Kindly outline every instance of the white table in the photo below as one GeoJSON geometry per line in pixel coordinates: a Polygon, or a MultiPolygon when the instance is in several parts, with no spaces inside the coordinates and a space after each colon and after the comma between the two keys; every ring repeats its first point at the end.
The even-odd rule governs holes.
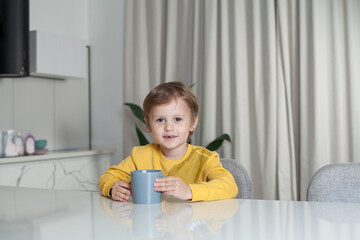
{"type": "Polygon", "coordinates": [[[102,196],[97,192],[39,189],[8,187],[0,187],[0,239],[68,239],[148,239],[152,238],[163,239],[274,239],[287,240],[292,239],[307,240],[360,239],[360,204],[348,203],[329,203],[253,200],[239,200],[235,199],[210,202],[188,203],[169,198],[163,200],[162,204],[144,206],[113,201],[102,196]]]}

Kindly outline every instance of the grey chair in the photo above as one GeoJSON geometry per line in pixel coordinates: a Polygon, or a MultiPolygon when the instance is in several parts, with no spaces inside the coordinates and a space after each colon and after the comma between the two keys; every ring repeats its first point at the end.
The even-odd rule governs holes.
{"type": "Polygon", "coordinates": [[[233,159],[229,159],[221,158],[220,160],[224,168],[230,172],[233,176],[238,187],[238,193],[236,197],[236,198],[245,199],[251,199],[252,197],[252,183],[250,178],[247,172],[241,165],[241,164],[233,159]]]}
{"type": "Polygon", "coordinates": [[[307,201],[340,202],[360,202],[360,163],[340,163],[338,164],[333,164],[327,165],[319,169],[313,176],[309,184],[307,191],[307,201]]]}

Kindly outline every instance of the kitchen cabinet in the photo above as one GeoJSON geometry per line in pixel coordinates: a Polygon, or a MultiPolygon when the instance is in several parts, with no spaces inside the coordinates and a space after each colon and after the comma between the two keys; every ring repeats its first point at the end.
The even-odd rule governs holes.
{"type": "Polygon", "coordinates": [[[90,151],[70,151],[56,152],[43,155],[39,155],[16,157],[0,158],[0,186],[7,186],[26,187],[48,189],[86,190],[87,191],[98,191],[98,181],[101,175],[110,167],[111,159],[114,151],[110,150],[94,150],[90,151]]]}
{"type": "Polygon", "coordinates": [[[41,31],[30,31],[30,75],[33,76],[64,79],[67,78],[86,78],[87,68],[87,50],[85,41],[82,40],[41,31]]]}

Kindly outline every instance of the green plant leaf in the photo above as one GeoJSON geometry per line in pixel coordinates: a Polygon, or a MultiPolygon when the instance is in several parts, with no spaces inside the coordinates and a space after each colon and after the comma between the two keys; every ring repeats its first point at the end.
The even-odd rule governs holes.
{"type": "Polygon", "coordinates": [[[149,144],[149,142],[141,131],[136,124],[136,132],[139,142],[140,146],[143,146],[149,144]]]}
{"type": "Polygon", "coordinates": [[[193,83],[187,87],[191,88],[189,89],[192,89],[195,85],[197,83],[193,83]]]}
{"type": "Polygon", "coordinates": [[[124,105],[128,106],[131,110],[134,115],[141,121],[145,124],[143,109],[138,105],[131,103],[124,103],[124,105]]]}
{"type": "Polygon", "coordinates": [[[214,151],[218,149],[222,144],[224,140],[226,140],[230,142],[231,142],[230,136],[227,134],[222,134],[206,146],[207,149],[211,151],[214,151]]]}

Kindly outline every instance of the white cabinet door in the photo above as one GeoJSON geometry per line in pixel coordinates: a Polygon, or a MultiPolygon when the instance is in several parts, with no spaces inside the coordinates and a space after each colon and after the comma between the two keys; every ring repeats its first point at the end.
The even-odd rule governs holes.
{"type": "Polygon", "coordinates": [[[40,31],[30,31],[30,75],[35,76],[61,78],[86,78],[87,50],[85,41],[73,38],[40,31]]]}

